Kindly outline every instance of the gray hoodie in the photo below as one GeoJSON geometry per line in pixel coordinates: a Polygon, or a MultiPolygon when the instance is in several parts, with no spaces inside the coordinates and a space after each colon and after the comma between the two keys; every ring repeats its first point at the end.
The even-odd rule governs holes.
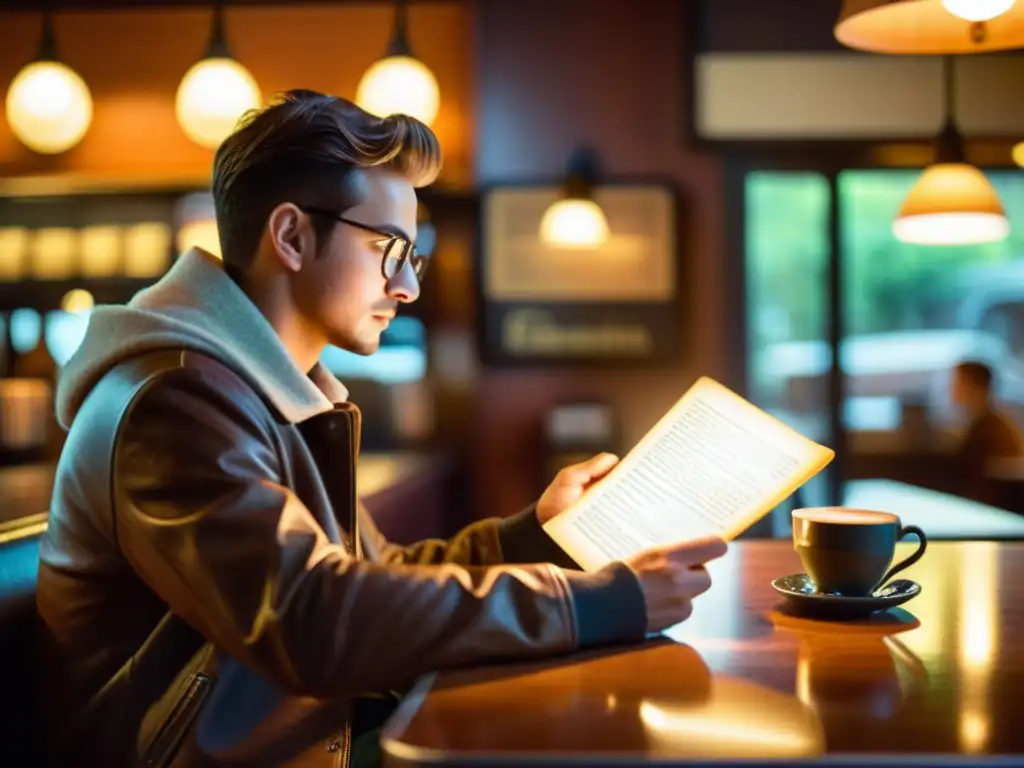
{"type": "Polygon", "coordinates": [[[269,322],[224,270],[219,259],[197,248],[182,255],[162,279],[139,293],[126,306],[102,306],[93,310],[83,342],[61,372],[56,397],[57,419],[65,429],[69,428],[86,396],[104,374],[119,363],[138,354],[165,349],[185,349],[213,356],[255,385],[286,420],[294,424],[331,409],[334,403],[347,400],[347,390],[319,363],[307,376],[297,367],[269,322]]]}

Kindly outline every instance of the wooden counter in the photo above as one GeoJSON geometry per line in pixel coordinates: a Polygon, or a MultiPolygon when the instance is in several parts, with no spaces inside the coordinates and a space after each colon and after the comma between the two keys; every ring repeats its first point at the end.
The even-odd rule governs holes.
{"type": "Polygon", "coordinates": [[[526,766],[688,764],[727,759],[731,765],[815,763],[862,765],[1024,765],[1024,543],[936,543],[905,575],[923,585],[922,594],[904,606],[870,620],[847,623],[802,620],[788,615],[769,581],[801,570],[790,541],[735,542],[728,556],[713,565],[714,588],[697,600],[694,614],[685,626],[685,645],[666,641],[542,662],[448,672],[422,680],[385,729],[383,742],[388,766],[526,766]]]}

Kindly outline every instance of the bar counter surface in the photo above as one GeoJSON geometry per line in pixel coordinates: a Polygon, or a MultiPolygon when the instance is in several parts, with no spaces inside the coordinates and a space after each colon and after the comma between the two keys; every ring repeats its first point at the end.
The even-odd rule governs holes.
{"type": "MultiPolygon", "coordinates": [[[[858,621],[825,621],[794,617],[770,584],[774,578],[802,571],[790,541],[734,542],[728,555],[712,565],[713,589],[698,600],[685,628],[685,645],[659,639],[636,647],[582,653],[553,660],[444,672],[421,679],[385,728],[382,741],[386,766],[622,766],[724,762],[733,765],[829,763],[839,765],[1024,765],[1024,542],[934,542],[921,561],[900,575],[920,583],[922,592],[902,607],[858,621]]],[[[910,554],[915,544],[899,545],[897,560],[910,554]]]]}

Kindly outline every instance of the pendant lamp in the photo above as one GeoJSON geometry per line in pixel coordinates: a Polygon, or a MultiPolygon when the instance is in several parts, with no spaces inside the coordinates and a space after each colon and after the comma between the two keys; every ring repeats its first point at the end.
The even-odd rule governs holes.
{"type": "Polygon", "coordinates": [[[385,57],[372,64],[363,75],[357,88],[356,103],[365,110],[380,117],[386,117],[392,114],[405,114],[415,118],[429,126],[433,124],[439,110],[439,87],[436,77],[428,67],[413,56],[408,40],[407,29],[407,2],[399,0],[395,4],[395,19],[385,57]]]}
{"type": "Polygon", "coordinates": [[[222,7],[215,5],[210,39],[204,57],[187,71],[180,84],[176,95],[175,110],[178,123],[189,138],[198,145],[214,150],[233,131],[238,121],[246,111],[261,107],[262,99],[259,87],[252,74],[232,56],[226,41],[222,7]]]}
{"type": "Polygon", "coordinates": [[[834,34],[839,42],[852,49],[885,54],[913,54],[936,55],[982,53],[1024,47],[1024,0],[906,0],[844,0],[834,34]]]}
{"type": "Polygon", "coordinates": [[[595,153],[586,147],[573,152],[568,164],[564,195],[546,210],[541,220],[540,237],[547,246],[578,250],[595,249],[603,245],[609,235],[609,227],[604,212],[592,197],[592,189],[597,173],[597,162],[595,153]]]}
{"type": "Polygon", "coordinates": [[[924,245],[968,245],[1000,241],[1008,236],[1010,228],[1002,203],[994,187],[982,172],[966,162],[963,139],[956,126],[952,110],[954,87],[951,56],[945,59],[944,75],[946,86],[946,123],[938,142],[936,163],[926,168],[905,199],[893,227],[893,235],[902,242],[924,245]]]}
{"type": "Polygon", "coordinates": [[[5,106],[7,119],[13,133],[24,145],[41,154],[59,154],[77,145],[85,135],[91,123],[93,108],[91,94],[84,80],[72,69],[58,60],[52,17],[46,13],[43,18],[43,35],[37,59],[20,70],[8,89],[5,106]]]}

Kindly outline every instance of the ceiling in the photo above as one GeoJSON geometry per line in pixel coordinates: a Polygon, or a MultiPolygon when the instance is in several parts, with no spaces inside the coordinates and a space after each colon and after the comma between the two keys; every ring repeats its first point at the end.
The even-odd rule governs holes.
{"type": "MultiPolygon", "coordinates": [[[[0,12],[9,11],[18,11],[41,12],[47,10],[61,11],[82,10],[134,10],[178,8],[210,8],[218,3],[214,0],[3,0],[0,12]]],[[[293,7],[297,5],[341,5],[390,4],[394,0],[220,0],[219,4],[223,6],[261,6],[276,5],[293,7]]]]}

